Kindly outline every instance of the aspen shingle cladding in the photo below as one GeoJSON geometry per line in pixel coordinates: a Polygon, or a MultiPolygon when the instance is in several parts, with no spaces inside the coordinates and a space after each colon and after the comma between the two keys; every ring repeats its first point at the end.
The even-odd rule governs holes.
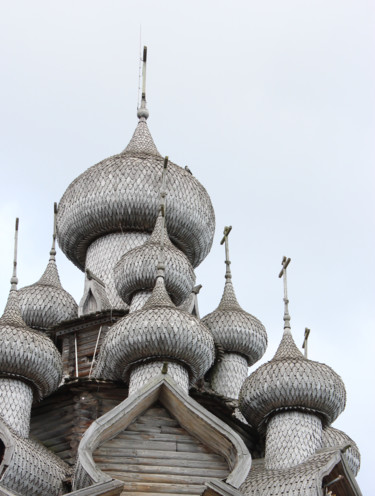
{"type": "Polygon", "coordinates": [[[64,290],[61,284],[55,260],[50,260],[41,278],[34,284],[24,287],[19,290],[19,303],[22,317],[28,326],[35,327],[41,329],[47,329],[64,321],[77,317],[78,308],[77,304],[73,298],[68,292],[64,290]]]}
{"type": "Polygon", "coordinates": [[[329,449],[321,450],[310,457],[303,463],[289,469],[269,470],[265,469],[264,463],[264,459],[253,460],[252,467],[246,480],[240,488],[241,492],[246,496],[321,496],[324,494],[322,488],[323,484],[332,481],[340,475],[344,477],[328,488],[335,494],[342,496],[361,496],[361,492],[358,487],[354,478],[351,473],[347,471],[346,463],[342,459],[342,455],[338,447],[329,449]]]}
{"type": "MultiPolygon", "coordinates": [[[[116,265],[114,271],[117,291],[124,301],[129,305],[134,293],[141,290],[152,290],[155,284],[155,280],[157,272],[157,267],[160,256],[160,244],[162,236],[163,222],[163,218],[159,215],[152,234],[144,244],[125,253],[116,265]]],[[[182,304],[190,294],[195,283],[195,275],[192,267],[186,256],[183,252],[176,248],[171,242],[168,236],[166,229],[164,227],[163,238],[163,254],[165,262],[165,282],[166,288],[173,301],[177,305],[182,304]]]]}
{"type": "MultiPolygon", "coordinates": [[[[146,121],[142,118],[139,122],[129,146],[121,153],[108,158],[88,169],[70,184],[59,203],[57,218],[57,228],[58,240],[61,248],[70,260],[83,270],[87,249],[94,240],[106,234],[130,230],[149,232],[153,230],[157,217],[161,174],[163,167],[163,159],[158,153],[155,146],[149,146],[153,143],[146,121]]],[[[166,177],[168,191],[168,209],[170,213],[167,220],[168,231],[172,240],[186,255],[195,268],[205,258],[211,248],[215,227],[215,215],[210,199],[205,189],[189,172],[169,161],[166,177]]]]}
{"type": "Polygon", "coordinates": [[[115,478],[125,482],[123,495],[132,492],[147,492],[164,494],[172,492],[177,493],[201,494],[205,488],[204,483],[211,478],[225,478],[230,472],[227,462],[222,456],[215,454],[179,425],[178,421],[159,403],[155,403],[151,408],[141,415],[125,430],[112,439],[107,441],[94,452],[94,461],[102,471],[115,478]]]}

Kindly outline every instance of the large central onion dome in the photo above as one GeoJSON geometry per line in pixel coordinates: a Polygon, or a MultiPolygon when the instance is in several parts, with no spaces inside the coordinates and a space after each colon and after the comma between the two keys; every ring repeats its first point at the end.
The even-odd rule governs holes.
{"type": "Polygon", "coordinates": [[[290,410],[309,411],[320,415],[327,425],[332,423],[345,408],[346,396],[345,387],[341,378],[327,365],[307,359],[296,346],[289,327],[284,330],[283,338],[273,359],[260,367],[246,379],[240,393],[239,405],[242,413],[252,426],[258,427],[265,422],[273,412],[290,410]]]}
{"type": "Polygon", "coordinates": [[[142,309],[129,314],[115,324],[109,331],[102,346],[95,374],[98,378],[126,380],[129,375],[131,368],[146,361],[165,360],[175,361],[186,367],[189,372],[191,385],[204,375],[211,365],[215,355],[213,338],[208,329],[194,316],[174,306],[166,290],[164,282],[164,276],[159,275],[151,296],[142,309]]]}
{"type": "MultiPolygon", "coordinates": [[[[160,179],[163,168],[163,159],[156,148],[146,122],[147,114],[146,109],[140,109],[138,125],[130,142],[123,152],[106,159],[88,169],[70,184],[60,201],[57,218],[58,240],[61,248],[68,258],[83,271],[85,264],[86,253],[90,244],[99,237],[112,233],[130,231],[153,231],[158,213],[158,192],[160,188],[160,179]]],[[[167,225],[170,238],[186,255],[194,267],[198,266],[208,253],[212,244],[215,226],[214,211],[209,197],[204,187],[186,170],[169,161],[166,180],[171,189],[168,198],[169,215],[167,225]]]]}
{"type": "Polygon", "coordinates": [[[115,267],[115,275],[116,287],[119,294],[127,304],[130,304],[132,296],[138,291],[147,290],[152,290],[155,284],[156,271],[156,267],[160,254],[160,240],[162,235],[164,239],[164,254],[166,262],[165,277],[165,283],[167,291],[176,305],[181,305],[190,294],[195,282],[195,275],[192,267],[186,256],[172,244],[165,229],[161,213],[158,218],[153,232],[149,239],[142,245],[124,254],[115,267]]]}

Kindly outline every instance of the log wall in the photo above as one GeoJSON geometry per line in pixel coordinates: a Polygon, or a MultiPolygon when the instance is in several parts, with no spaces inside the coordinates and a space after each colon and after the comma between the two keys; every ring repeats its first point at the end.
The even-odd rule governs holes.
{"type": "Polygon", "coordinates": [[[123,495],[138,496],[146,496],[187,494],[196,495],[201,494],[205,488],[204,483],[211,478],[225,478],[229,473],[229,467],[224,458],[214,453],[179,425],[177,421],[160,403],[156,403],[136,420],[124,431],[111,440],[107,441],[94,452],[94,459],[102,471],[115,478],[125,483],[123,495]]]}

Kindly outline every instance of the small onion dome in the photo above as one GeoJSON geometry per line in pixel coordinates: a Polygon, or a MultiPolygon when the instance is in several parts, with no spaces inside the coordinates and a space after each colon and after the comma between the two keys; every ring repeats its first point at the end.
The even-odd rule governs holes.
{"type": "Polygon", "coordinates": [[[347,461],[350,468],[356,477],[358,473],[360,468],[360,453],[358,447],[354,441],[346,434],[340,430],[328,426],[323,429],[322,442],[322,448],[329,448],[337,446],[343,447],[343,445],[350,446],[345,452],[345,457],[347,461]]]}
{"type": "Polygon", "coordinates": [[[38,282],[19,290],[19,299],[21,314],[23,319],[28,326],[34,327],[42,329],[47,329],[61,322],[75,318],[78,314],[78,307],[74,299],[68,292],[64,290],[61,284],[54,256],[51,251],[51,257],[43,275],[38,282]]]}
{"type": "Polygon", "coordinates": [[[345,388],[342,379],[329,366],[306,359],[296,346],[289,328],[285,328],[282,340],[275,355],[272,360],[261,366],[246,379],[240,392],[239,403],[241,411],[250,424],[259,428],[273,412],[285,410],[291,410],[310,411],[321,416],[326,425],[332,423],[345,408],[346,398],[345,388]]]}
{"type": "Polygon", "coordinates": [[[256,362],[264,355],[267,345],[267,334],[264,326],[257,318],[243,310],[239,304],[236,298],[231,278],[227,277],[221,301],[217,309],[203,318],[201,322],[209,328],[214,338],[215,343],[221,345],[225,351],[240,353],[247,357],[249,367],[256,362]]]}
{"type": "Polygon", "coordinates": [[[129,314],[112,326],[108,333],[102,346],[95,375],[100,378],[126,380],[132,366],[145,361],[162,360],[168,360],[180,362],[188,369],[191,383],[202,377],[212,364],[215,355],[213,338],[208,329],[195,317],[175,307],[166,290],[163,276],[159,275],[151,296],[142,309],[129,314]]]}
{"type": "MultiPolygon", "coordinates": [[[[124,254],[117,264],[114,269],[115,275],[116,289],[125,303],[130,304],[133,293],[143,290],[152,290],[155,284],[156,270],[157,263],[160,255],[160,241],[162,236],[163,222],[163,217],[159,215],[153,232],[149,239],[142,245],[124,254]]],[[[165,274],[165,284],[167,291],[176,305],[180,305],[189,295],[195,283],[195,275],[192,267],[186,256],[172,244],[168,236],[166,229],[164,227],[164,255],[166,263],[165,274]]]]}
{"type": "Polygon", "coordinates": [[[62,361],[61,356],[50,338],[41,332],[28,327],[23,320],[20,313],[17,290],[11,290],[8,299],[4,312],[0,320],[0,375],[13,377],[31,383],[38,399],[47,396],[57,389],[62,379],[62,361]]]}
{"type": "MultiPolygon", "coordinates": [[[[127,231],[153,231],[158,213],[158,197],[163,160],[156,148],[148,128],[145,115],[140,114],[139,123],[129,144],[122,153],[115,155],[100,162],[87,170],[72,182],[65,192],[60,202],[57,217],[58,240],[62,250],[73,263],[83,271],[88,246],[96,239],[109,233],[127,231]]],[[[215,226],[215,217],[211,201],[204,187],[186,170],[169,161],[166,177],[167,184],[171,185],[168,197],[168,207],[171,213],[168,219],[168,232],[172,240],[187,256],[194,267],[198,266],[208,253],[212,244],[215,226]]]]}

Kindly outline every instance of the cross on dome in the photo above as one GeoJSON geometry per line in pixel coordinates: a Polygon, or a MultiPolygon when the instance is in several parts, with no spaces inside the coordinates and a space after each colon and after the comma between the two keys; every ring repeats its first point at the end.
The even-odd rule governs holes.
{"type": "Polygon", "coordinates": [[[283,316],[284,322],[284,329],[290,329],[290,316],[288,308],[288,303],[289,303],[287,291],[287,274],[286,270],[291,260],[291,259],[284,256],[281,263],[282,265],[282,269],[280,272],[278,277],[281,278],[283,277],[284,293],[284,318],[283,316]]]}

